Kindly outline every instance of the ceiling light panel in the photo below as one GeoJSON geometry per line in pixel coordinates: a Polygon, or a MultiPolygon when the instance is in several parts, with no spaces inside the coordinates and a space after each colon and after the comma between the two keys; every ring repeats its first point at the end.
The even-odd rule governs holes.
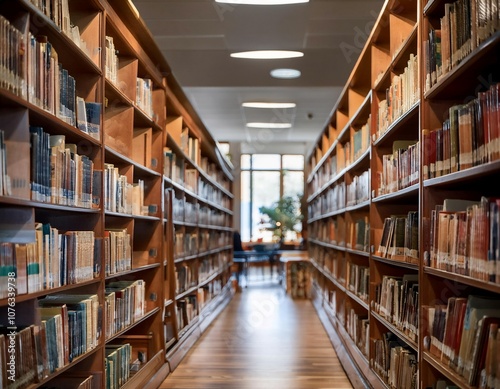
{"type": "Polygon", "coordinates": [[[260,122],[251,122],[246,124],[247,128],[271,129],[287,129],[292,127],[292,123],[282,123],[272,122],[268,123],[260,122]]]}
{"type": "Polygon", "coordinates": [[[295,51],[277,50],[256,50],[258,51],[253,51],[239,52],[230,54],[233,58],[256,59],[280,59],[297,58],[305,56],[302,52],[295,51]]]}
{"type": "Polygon", "coordinates": [[[295,4],[306,3],[310,1],[308,0],[216,0],[217,3],[235,4],[250,5],[280,5],[295,4]]]}
{"type": "Polygon", "coordinates": [[[249,108],[253,108],[272,109],[282,109],[295,108],[297,104],[293,103],[285,103],[265,102],[244,102],[243,104],[242,102],[242,107],[249,108]]]}

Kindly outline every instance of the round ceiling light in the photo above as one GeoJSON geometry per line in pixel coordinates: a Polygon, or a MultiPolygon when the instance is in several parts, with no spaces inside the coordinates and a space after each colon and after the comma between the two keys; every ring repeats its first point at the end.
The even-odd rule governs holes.
{"type": "Polygon", "coordinates": [[[284,68],[281,68],[277,69],[273,69],[270,73],[272,77],[282,79],[291,79],[298,78],[301,76],[301,72],[299,70],[293,69],[284,68]]]}

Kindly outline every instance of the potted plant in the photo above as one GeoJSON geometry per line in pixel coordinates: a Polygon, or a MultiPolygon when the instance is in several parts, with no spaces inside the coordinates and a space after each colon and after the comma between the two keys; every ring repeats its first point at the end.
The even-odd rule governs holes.
{"type": "Polygon", "coordinates": [[[265,224],[267,230],[273,231],[273,235],[280,244],[283,242],[288,231],[294,231],[298,232],[297,227],[303,216],[300,211],[301,206],[300,197],[284,196],[270,206],[269,207],[263,206],[259,208],[259,212],[267,218],[267,220],[263,219],[263,224],[265,224]]]}

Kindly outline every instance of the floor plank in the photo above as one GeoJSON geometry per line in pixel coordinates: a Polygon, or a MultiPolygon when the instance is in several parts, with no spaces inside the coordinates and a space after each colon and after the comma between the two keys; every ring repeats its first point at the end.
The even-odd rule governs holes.
{"type": "Polygon", "coordinates": [[[235,296],[229,305],[207,330],[173,373],[165,380],[159,389],[220,389],[224,388],[239,389],[325,389],[329,388],[342,389],[352,388],[310,301],[306,300],[291,299],[277,284],[250,285],[235,296]]]}

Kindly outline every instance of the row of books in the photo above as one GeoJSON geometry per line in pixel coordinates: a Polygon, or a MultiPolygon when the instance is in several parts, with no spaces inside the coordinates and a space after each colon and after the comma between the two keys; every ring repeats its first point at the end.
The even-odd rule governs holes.
{"type": "Polygon", "coordinates": [[[311,275],[309,265],[305,263],[298,262],[290,263],[288,269],[289,273],[287,276],[290,280],[290,294],[292,298],[310,298],[311,292],[310,293],[311,285],[311,275]]]}
{"type": "Polygon", "coordinates": [[[231,234],[228,232],[217,231],[211,230],[203,230],[199,232],[200,239],[199,242],[199,252],[202,252],[219,248],[225,246],[232,245],[231,234]]]}
{"type": "Polygon", "coordinates": [[[198,214],[199,208],[199,204],[194,202],[189,201],[185,201],[184,206],[184,221],[188,223],[197,223],[198,217],[197,212],[198,214]]]}
{"type": "Polygon", "coordinates": [[[222,289],[222,279],[216,279],[209,283],[198,289],[197,296],[197,302],[200,313],[208,303],[215,297],[221,293],[222,289]]]}
{"type": "Polygon", "coordinates": [[[362,300],[368,302],[369,289],[370,283],[370,272],[369,267],[364,266],[355,264],[351,262],[347,262],[347,275],[346,273],[347,288],[362,300]]]}
{"type": "Polygon", "coordinates": [[[474,201],[451,199],[445,199],[444,203],[436,206],[431,212],[430,231],[425,233],[430,237],[430,245],[427,265],[432,267],[468,276],[485,281],[500,283],[499,228],[500,217],[499,212],[500,199],[482,197],[480,201],[474,201]]]}
{"type": "Polygon", "coordinates": [[[186,168],[184,174],[185,174],[184,179],[184,184],[186,189],[193,192],[197,194],[198,193],[199,173],[197,169],[193,168],[186,168]]]}
{"type": "Polygon", "coordinates": [[[382,156],[382,170],[377,173],[378,182],[377,196],[392,193],[418,183],[420,167],[419,162],[419,141],[406,141],[400,140],[393,142],[393,152],[382,156]]]}
{"type": "Polygon", "coordinates": [[[212,209],[204,206],[200,206],[198,214],[198,222],[200,225],[211,226],[215,226],[226,227],[231,226],[231,220],[228,214],[224,212],[212,209]]]}
{"type": "Polygon", "coordinates": [[[419,240],[418,233],[418,211],[410,211],[405,215],[392,215],[384,219],[381,238],[376,255],[386,258],[418,264],[419,253],[418,244],[419,240]]]}
{"type": "Polygon", "coordinates": [[[100,182],[101,176],[98,170],[94,170],[94,163],[88,156],[77,154],[77,145],[66,143],[64,135],[52,135],[44,131],[42,127],[30,126],[31,156],[31,196],[33,200],[55,204],[89,208],[93,208],[100,203],[100,182]]]}
{"type": "Polygon", "coordinates": [[[0,267],[1,271],[0,298],[5,298],[8,294],[8,274],[15,273],[16,281],[16,295],[26,294],[90,280],[98,276],[100,272],[101,248],[102,243],[101,239],[95,237],[93,231],[60,231],[49,224],[36,223],[35,230],[36,241],[31,243],[13,243],[5,242],[0,244],[0,267]]]}
{"type": "Polygon", "coordinates": [[[335,250],[330,250],[324,247],[317,245],[312,245],[310,257],[315,263],[327,273],[331,275],[336,279],[345,278],[345,271],[344,271],[346,263],[347,263],[339,252],[335,250]]]}
{"type": "Polygon", "coordinates": [[[190,262],[188,262],[176,265],[175,274],[176,285],[175,291],[176,295],[184,292],[197,285],[198,281],[197,276],[197,264],[194,260],[190,262]]]}
{"type": "Polygon", "coordinates": [[[177,327],[179,331],[180,331],[191,323],[198,315],[198,304],[196,296],[186,296],[186,297],[177,301],[176,311],[177,323],[177,327]]]}
{"type": "Polygon", "coordinates": [[[318,235],[312,235],[314,236],[318,236],[322,242],[340,246],[344,246],[346,242],[346,224],[344,218],[339,216],[330,219],[326,222],[317,222],[313,224],[312,228],[312,232],[318,232],[318,235]]]}
{"type": "Polygon", "coordinates": [[[118,213],[143,216],[149,214],[149,207],[144,204],[144,180],[138,179],[137,182],[129,183],[126,175],[121,175],[118,167],[110,163],[104,163],[104,200],[105,210],[118,213]]]}
{"type": "Polygon", "coordinates": [[[375,311],[411,339],[416,342],[418,337],[418,301],[419,295],[418,274],[406,274],[402,276],[383,275],[381,283],[375,285],[375,299],[372,305],[375,311]]]}
{"type": "Polygon", "coordinates": [[[353,177],[351,183],[347,185],[346,190],[346,206],[352,206],[357,205],[370,199],[370,169],[360,174],[353,177]]]}
{"type": "Polygon", "coordinates": [[[118,86],[118,74],[119,62],[117,53],[118,52],[115,46],[113,37],[109,36],[105,36],[105,77],[114,84],[118,86]]]}
{"type": "Polygon", "coordinates": [[[28,101],[36,105],[46,111],[51,113],[72,126],[76,126],[76,80],[68,72],[59,61],[58,53],[46,36],[33,36],[30,32],[28,41],[27,60],[27,75],[28,101]]]}
{"type": "Polygon", "coordinates": [[[205,180],[199,173],[198,169],[192,168],[188,168],[181,158],[179,157],[168,148],[164,147],[163,156],[164,154],[164,175],[176,183],[185,184],[187,189],[193,192],[205,200],[213,202],[229,208],[230,206],[230,201],[223,194],[221,190],[205,180]]]}
{"type": "Polygon", "coordinates": [[[406,345],[391,332],[382,334],[382,339],[373,339],[373,357],[370,361],[371,367],[388,386],[392,388],[411,389],[417,389],[419,384],[417,379],[418,371],[418,358],[414,351],[406,345]]]}
{"type": "Polygon", "coordinates": [[[309,217],[312,218],[324,214],[331,212],[342,210],[346,207],[346,184],[342,181],[329,188],[328,190],[314,200],[308,205],[309,217]]]}
{"type": "Polygon", "coordinates": [[[31,0],[31,3],[43,12],[54,24],[60,28],[62,32],[68,36],[72,35],[71,34],[72,25],[70,20],[70,16],[68,0],[31,0]]]}
{"type": "Polygon", "coordinates": [[[10,176],[8,175],[7,156],[7,147],[5,141],[5,132],[2,130],[0,130],[0,196],[11,196],[11,185],[10,176]]]}
{"type": "Polygon", "coordinates": [[[26,99],[27,95],[26,54],[25,49],[26,43],[26,37],[25,33],[17,28],[7,19],[0,14],[0,46],[3,54],[0,58],[0,88],[9,91],[14,94],[26,99]]]}
{"type": "Polygon", "coordinates": [[[13,332],[6,327],[2,327],[0,337],[0,381],[2,381],[2,388],[23,388],[43,380],[59,369],[69,364],[77,357],[95,348],[100,338],[100,324],[102,320],[102,313],[98,305],[97,295],[58,295],[56,296],[48,296],[39,300],[39,308],[40,324],[32,324],[28,326],[22,326],[13,332]],[[11,371],[8,362],[13,351],[15,355],[15,366],[11,371]],[[11,352],[10,344],[15,348],[11,352]],[[14,381],[10,380],[12,372],[14,381]]]}
{"type": "Polygon", "coordinates": [[[185,164],[183,158],[178,156],[168,147],[163,147],[164,173],[163,171],[164,176],[179,184],[183,184],[184,180],[185,164]]]}
{"type": "Polygon", "coordinates": [[[174,239],[174,258],[181,258],[187,256],[191,256],[196,254],[199,252],[198,241],[198,233],[192,232],[176,232],[174,239]]]}
{"type": "Polygon", "coordinates": [[[486,387],[486,380],[490,381],[490,388],[493,371],[498,371],[498,366],[493,366],[492,359],[498,350],[498,327],[500,323],[499,299],[489,296],[469,295],[468,297],[451,297],[444,303],[422,306],[422,317],[424,340],[424,345],[428,351],[464,378],[468,385],[486,387]]]}
{"type": "Polygon", "coordinates": [[[228,201],[227,197],[223,195],[222,191],[200,177],[198,183],[198,195],[202,198],[215,203],[220,204],[228,208],[229,203],[225,203],[223,202],[228,201]]]}
{"type": "Polygon", "coordinates": [[[42,327],[46,328],[48,356],[48,372],[52,373],[56,370],[70,363],[74,358],[96,348],[101,334],[102,312],[97,295],[50,295],[38,301],[42,327]]]}
{"type": "Polygon", "coordinates": [[[132,346],[128,343],[124,344],[106,344],[105,351],[105,363],[106,389],[117,389],[123,386],[130,377],[131,373],[130,367],[132,356],[132,346]]]}
{"type": "Polygon", "coordinates": [[[369,357],[369,346],[370,342],[369,329],[370,328],[368,315],[366,311],[362,313],[356,312],[353,308],[349,308],[346,317],[346,330],[349,335],[363,355],[367,358],[369,357]]]}
{"type": "Polygon", "coordinates": [[[148,117],[152,118],[154,117],[153,104],[153,81],[150,79],[137,77],[136,86],[136,106],[142,110],[148,117]]]}
{"type": "Polygon", "coordinates": [[[227,255],[219,253],[202,259],[199,264],[198,273],[199,281],[200,283],[206,280],[219,271],[219,270],[224,268],[224,264],[227,264],[227,255]]]}
{"type": "Polygon", "coordinates": [[[370,144],[371,124],[371,114],[367,118],[367,123],[362,126],[357,130],[353,132],[351,143],[352,143],[352,150],[351,154],[353,157],[353,161],[356,161],[368,148],[370,144]]]}
{"type": "Polygon", "coordinates": [[[121,229],[111,230],[109,229],[104,232],[103,242],[105,275],[108,276],[122,272],[129,271],[132,267],[132,243],[131,236],[126,229],[121,229]]]}
{"type": "Polygon", "coordinates": [[[401,75],[395,75],[392,80],[390,87],[386,89],[386,94],[385,98],[379,102],[377,117],[377,125],[375,137],[377,139],[381,137],[389,128],[392,124],[412,107],[419,99],[418,68],[417,56],[411,53],[407,65],[401,75]]]}
{"type": "Polygon", "coordinates": [[[114,281],[106,284],[105,291],[105,303],[106,325],[105,331],[106,335],[106,339],[108,339],[118,332],[128,327],[143,317],[146,312],[146,282],[142,279],[130,281],[126,280],[114,281]]]}
{"type": "Polygon", "coordinates": [[[200,148],[199,139],[196,137],[191,136],[189,132],[189,128],[185,127],[182,131],[180,135],[180,142],[179,146],[185,155],[193,162],[197,165],[199,165],[201,156],[200,152],[200,148]]]}
{"type": "Polygon", "coordinates": [[[426,90],[428,90],[444,76],[453,69],[472,53],[474,49],[498,30],[500,26],[500,16],[497,1],[475,0],[460,0],[444,5],[444,14],[440,19],[439,28],[430,30],[428,40],[424,42],[426,80],[425,81],[426,90]]]}
{"type": "MultiPolygon", "coordinates": [[[[58,117],[71,125],[77,126],[77,111],[81,123],[87,122],[87,125],[82,124],[78,127],[99,140],[100,120],[100,103],[87,102],[77,108],[76,84],[75,80],[62,65],[58,60],[58,55],[56,50],[48,40],[46,36],[40,36],[36,37],[29,33],[27,40],[25,34],[16,28],[4,17],[0,15],[0,43],[8,54],[0,59],[0,87],[13,93],[23,98],[58,117]]],[[[71,27],[68,36],[73,37],[74,31],[71,27]]],[[[81,42],[78,35],[78,42],[81,42]]]]}
{"type": "Polygon", "coordinates": [[[424,145],[424,156],[423,166],[424,179],[437,177],[500,159],[500,123],[498,113],[500,105],[499,95],[500,91],[500,84],[494,84],[488,90],[478,93],[477,97],[464,104],[456,105],[449,108],[447,118],[443,123],[442,127],[431,131],[425,129],[421,132],[424,145]]]}

